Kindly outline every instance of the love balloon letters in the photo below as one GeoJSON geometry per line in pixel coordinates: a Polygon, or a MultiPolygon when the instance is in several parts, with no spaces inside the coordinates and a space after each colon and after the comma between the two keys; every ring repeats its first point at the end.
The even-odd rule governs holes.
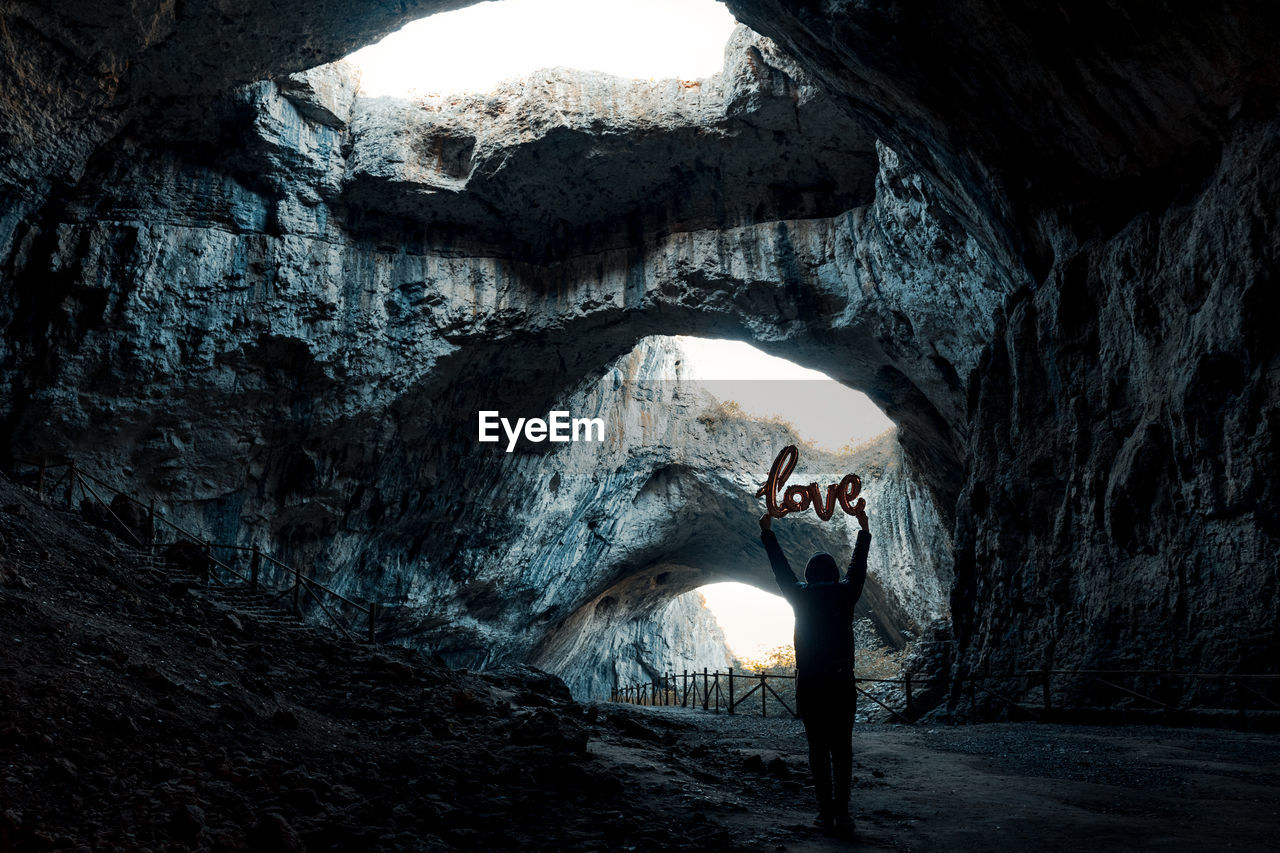
{"type": "Polygon", "coordinates": [[[756,497],[765,497],[769,515],[775,518],[781,518],[791,512],[802,512],[811,506],[821,520],[829,520],[833,515],[837,501],[846,514],[854,515],[866,502],[859,498],[862,484],[860,476],[848,473],[840,483],[827,486],[824,502],[818,483],[786,486],[786,482],[798,462],[798,451],[796,445],[788,445],[779,452],[772,465],[767,481],[756,493],[756,497]]]}

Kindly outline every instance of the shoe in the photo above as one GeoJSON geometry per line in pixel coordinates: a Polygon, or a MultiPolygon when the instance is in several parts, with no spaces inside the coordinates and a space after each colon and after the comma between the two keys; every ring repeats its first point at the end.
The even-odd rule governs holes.
{"type": "Polygon", "coordinates": [[[856,830],[856,825],[853,819],[847,812],[835,814],[832,820],[832,826],[831,830],[833,834],[842,837],[848,837],[853,835],[856,830]]]}

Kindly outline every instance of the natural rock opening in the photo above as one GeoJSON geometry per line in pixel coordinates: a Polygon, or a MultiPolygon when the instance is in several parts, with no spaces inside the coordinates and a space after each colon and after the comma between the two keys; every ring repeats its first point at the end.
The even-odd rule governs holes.
{"type": "MultiPolygon", "coordinates": [[[[598,383],[599,375],[639,375],[666,355],[635,343],[651,333],[729,334],[811,366],[869,394],[901,426],[899,463],[945,529],[961,480],[963,388],[990,331],[992,309],[1013,285],[986,253],[929,199],[929,183],[880,146],[767,41],[739,28],[721,74],[698,87],[652,86],[563,71],[556,79],[448,105],[358,98],[347,70],[330,66],[235,90],[193,124],[181,111],[142,129],[120,156],[89,164],[85,178],[34,222],[18,221],[7,377],[16,391],[5,413],[9,452],[20,459],[65,453],[178,505],[183,521],[224,541],[260,545],[310,566],[342,592],[387,605],[387,638],[433,647],[459,666],[526,658],[563,672],[579,629],[608,597],[618,624],[727,570],[691,543],[631,541],[617,569],[603,557],[625,515],[604,499],[611,488],[626,494],[638,472],[622,466],[549,472],[542,451],[494,459],[475,444],[474,417],[479,409],[544,414],[557,400],[577,398],[586,410],[642,404],[598,383]],[[569,566],[596,564],[620,589],[563,579],[569,566]],[[585,162],[590,166],[567,182],[553,164],[585,162]],[[138,377],[163,406],[137,405],[138,377]],[[644,585],[667,573],[658,598],[644,585]]],[[[755,541],[748,481],[712,485],[677,459],[644,466],[637,504],[662,504],[686,492],[724,510],[701,518],[707,542],[755,541]]]]}
{"type": "MultiPolygon", "coordinates": [[[[837,4],[730,0],[740,21],[723,73],[695,87],[642,86],[566,72],[454,105],[362,100],[335,60],[416,16],[465,3],[378,5],[233,3],[77,8],[20,3],[7,8],[0,141],[2,439],[10,459],[66,452],[180,505],[184,518],[223,539],[269,544],[314,564],[352,593],[387,589],[421,607],[423,631],[438,594],[473,614],[458,623],[459,659],[483,661],[492,647],[481,627],[503,594],[538,602],[538,590],[476,582],[481,567],[512,540],[471,497],[498,491],[506,469],[474,464],[474,442],[442,413],[491,405],[538,413],[653,334],[733,335],[866,390],[899,426],[903,455],[955,536],[957,672],[1024,665],[1272,668],[1276,643],[1275,450],[1274,233],[1277,66],[1271,58],[1275,21],[1266,12],[1207,8],[1186,19],[1153,4],[1081,15],[1051,5],[1018,15],[982,2],[923,16],[837,4]],[[463,468],[471,477],[465,495],[444,485],[463,468]]],[[[568,616],[545,602],[536,615],[549,622],[568,616]]]]}
{"type": "MultiPolygon", "coordinates": [[[[832,381],[808,380],[809,409],[797,397],[787,400],[800,427],[743,410],[783,390],[766,386],[788,380],[730,381],[707,379],[677,339],[649,338],[610,370],[608,398],[596,406],[566,401],[567,409],[604,411],[618,446],[608,455],[577,446],[539,459],[539,477],[554,467],[561,486],[529,509],[529,521],[547,525],[542,543],[527,535],[521,546],[537,551],[545,572],[539,582],[556,587],[555,599],[563,605],[535,646],[534,663],[563,676],[577,695],[604,695],[611,687],[675,670],[730,665],[723,637],[694,591],[705,584],[733,580],[775,592],[776,584],[758,541],[756,490],[763,478],[762,459],[788,443],[805,442],[816,418],[851,418],[843,435],[860,446],[835,453],[807,443],[796,481],[837,479],[851,470],[863,475],[867,498],[876,506],[874,567],[858,612],[871,622],[882,643],[897,648],[946,616],[951,558],[950,540],[934,498],[912,473],[893,430],[874,435],[885,421],[875,418],[867,428],[852,422],[851,409],[836,403],[832,381]],[[579,514],[587,515],[585,532],[572,523],[579,514]]],[[[853,524],[843,517],[824,523],[808,514],[788,520],[784,536],[799,560],[818,550],[848,556],[853,542],[853,524]]],[[[756,369],[732,350],[744,376],[756,369]]]]}
{"type": "Polygon", "coordinates": [[[725,44],[736,22],[726,8],[714,0],[612,0],[607,4],[584,0],[503,0],[473,5],[418,20],[345,58],[360,74],[362,95],[403,97],[493,91],[501,81],[529,77],[541,69],[566,68],[650,81],[674,79],[690,83],[720,72],[725,44]]]}

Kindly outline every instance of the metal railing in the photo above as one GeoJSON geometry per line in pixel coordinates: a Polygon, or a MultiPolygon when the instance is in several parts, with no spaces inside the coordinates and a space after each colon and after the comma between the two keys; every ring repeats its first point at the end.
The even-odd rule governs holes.
{"type": "Polygon", "coordinates": [[[334,627],[349,640],[355,641],[358,633],[364,633],[368,643],[376,642],[378,607],[377,602],[358,603],[309,576],[298,567],[289,565],[257,547],[214,542],[198,535],[169,520],[159,513],[154,500],[144,503],[136,497],[77,467],[73,461],[55,463],[19,461],[36,470],[36,491],[41,500],[55,500],[59,489],[65,487],[63,498],[67,510],[74,509],[76,490],[102,507],[124,534],[141,548],[153,550],[161,544],[158,535],[161,525],[201,549],[206,583],[226,587],[229,577],[241,582],[252,591],[258,591],[263,581],[264,565],[274,566],[277,571],[269,573],[292,580],[291,584],[276,590],[273,602],[291,594],[294,614],[302,615],[302,598],[304,594],[315,604],[334,627]],[[146,512],[147,521],[140,531],[122,519],[97,489],[122,498],[146,512]],[[214,551],[249,555],[249,565],[244,574],[231,564],[235,558],[219,559],[214,551]],[[358,621],[362,616],[366,623],[364,632],[357,632],[354,622],[341,619],[336,610],[341,606],[349,607],[358,621]],[[59,470],[63,472],[46,490],[46,484],[51,474],[59,470]]]}

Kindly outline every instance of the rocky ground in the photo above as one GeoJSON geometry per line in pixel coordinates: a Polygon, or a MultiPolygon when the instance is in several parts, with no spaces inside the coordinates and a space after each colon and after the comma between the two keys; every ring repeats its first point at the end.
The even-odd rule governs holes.
{"type": "Polygon", "coordinates": [[[0,478],[0,850],[806,850],[855,849],[946,850],[1265,848],[1280,828],[1280,746],[1273,737],[1222,731],[1017,725],[955,727],[859,726],[855,769],[857,836],[851,843],[823,837],[812,826],[802,732],[797,721],[719,716],[702,712],[580,704],[554,679],[525,668],[478,674],[450,669],[411,651],[345,643],[318,629],[269,624],[230,612],[208,595],[131,564],[113,536],[39,502],[0,478]]]}

